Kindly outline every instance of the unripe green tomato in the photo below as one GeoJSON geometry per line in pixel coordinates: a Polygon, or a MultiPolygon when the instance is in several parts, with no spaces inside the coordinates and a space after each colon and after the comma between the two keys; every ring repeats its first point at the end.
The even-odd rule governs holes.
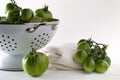
{"type": "Polygon", "coordinates": [[[6,12],[10,11],[8,10],[13,10],[14,8],[14,4],[10,3],[7,3],[6,6],[6,12]]]}
{"type": "Polygon", "coordinates": [[[21,20],[24,22],[28,22],[32,19],[33,15],[34,15],[32,10],[28,8],[24,8],[26,9],[22,9],[21,12],[21,20]]]}
{"type": "Polygon", "coordinates": [[[41,9],[37,9],[35,12],[35,15],[39,17],[43,18],[44,21],[52,21],[53,19],[52,13],[48,10],[48,6],[45,6],[45,7],[41,9]]]}
{"type": "Polygon", "coordinates": [[[7,14],[7,21],[10,23],[14,23],[16,21],[14,17],[15,15],[15,14],[14,10],[9,10],[7,14]]]}
{"type": "Polygon", "coordinates": [[[85,71],[91,73],[89,72],[93,72],[95,69],[95,61],[91,58],[87,58],[83,64],[83,67],[85,71]]]}
{"type": "Polygon", "coordinates": [[[24,57],[22,61],[23,70],[26,71],[24,72],[31,76],[36,77],[40,76],[47,70],[49,63],[48,57],[44,54],[40,52],[34,52],[36,53],[29,54],[25,56],[24,57]]]}
{"type": "Polygon", "coordinates": [[[82,42],[86,42],[86,39],[82,39],[78,41],[77,45],[78,45],[82,42]]]}
{"type": "Polygon", "coordinates": [[[100,73],[104,73],[108,70],[109,66],[109,64],[104,60],[97,60],[96,63],[96,72],[100,73]]]}
{"type": "Polygon", "coordinates": [[[7,13],[7,22],[12,23],[13,23],[13,24],[18,22],[20,17],[20,11],[16,9],[14,10],[9,10],[7,13]]]}
{"type": "Polygon", "coordinates": [[[34,23],[41,22],[44,20],[40,17],[34,16],[36,17],[33,17],[30,21],[30,23],[34,23]]]}
{"type": "Polygon", "coordinates": [[[86,52],[87,51],[81,50],[77,50],[73,57],[74,61],[79,64],[83,64],[86,59],[87,59],[88,55],[86,52]]]}
{"type": "Polygon", "coordinates": [[[88,43],[84,41],[80,43],[79,44],[77,48],[79,50],[80,49],[86,51],[89,55],[91,50],[91,49],[88,43]]]}
{"type": "Polygon", "coordinates": [[[103,59],[109,64],[109,68],[111,64],[111,60],[110,57],[107,56],[103,59]]]}
{"type": "Polygon", "coordinates": [[[43,18],[44,14],[44,11],[42,9],[38,9],[35,11],[35,15],[38,17],[39,17],[43,18]]]}
{"type": "Polygon", "coordinates": [[[53,14],[49,11],[46,11],[44,15],[45,22],[46,21],[52,21],[53,20],[52,15],[53,14]]]}

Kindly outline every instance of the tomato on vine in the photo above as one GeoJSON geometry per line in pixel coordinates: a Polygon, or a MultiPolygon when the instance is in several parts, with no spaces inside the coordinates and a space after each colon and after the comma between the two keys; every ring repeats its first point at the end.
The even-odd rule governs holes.
{"type": "Polygon", "coordinates": [[[96,72],[101,73],[102,73],[106,72],[109,67],[109,64],[104,60],[97,60],[96,63],[96,72]]]}
{"type": "Polygon", "coordinates": [[[79,43],[78,48],[77,46],[78,51],[80,49],[86,51],[88,55],[90,53],[91,49],[88,43],[83,41],[84,42],[79,43]]]}
{"type": "Polygon", "coordinates": [[[95,61],[91,58],[87,58],[83,64],[83,68],[86,72],[90,72],[89,73],[94,71],[95,69],[95,61]]]}
{"type": "Polygon", "coordinates": [[[86,51],[79,49],[81,50],[77,50],[73,58],[75,62],[79,64],[83,64],[86,59],[87,59],[88,55],[86,52],[86,51]]]}

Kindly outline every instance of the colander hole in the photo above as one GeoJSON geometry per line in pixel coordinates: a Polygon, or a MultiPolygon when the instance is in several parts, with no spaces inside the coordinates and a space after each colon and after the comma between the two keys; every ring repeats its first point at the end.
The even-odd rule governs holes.
{"type": "Polygon", "coordinates": [[[14,39],[11,40],[14,41],[14,39]]]}
{"type": "Polygon", "coordinates": [[[48,34],[45,35],[48,36],[48,34]]]}
{"type": "Polygon", "coordinates": [[[39,37],[41,36],[40,34],[39,37]]]}
{"type": "Polygon", "coordinates": [[[10,41],[7,42],[10,44],[10,41]]]}
{"type": "Polygon", "coordinates": [[[9,45],[9,47],[12,47],[12,45],[9,45]]]}
{"type": "Polygon", "coordinates": [[[46,41],[49,41],[48,37],[49,38],[50,38],[49,34],[44,32],[45,33],[40,34],[36,37],[33,38],[34,41],[29,43],[31,44],[30,47],[33,48],[37,48],[35,49],[40,48],[44,45],[46,45],[46,41]]]}
{"type": "Polygon", "coordinates": [[[45,33],[42,34],[45,35],[45,33]]]}
{"type": "Polygon", "coordinates": [[[4,35],[1,36],[4,37],[4,35]]]}
{"type": "Polygon", "coordinates": [[[7,38],[10,38],[8,35],[7,38]]]}
{"type": "Polygon", "coordinates": [[[5,39],[2,40],[5,42],[5,39]]]}
{"type": "Polygon", "coordinates": [[[46,41],[46,39],[43,40],[46,41]]]}
{"type": "Polygon", "coordinates": [[[17,43],[13,43],[16,45],[17,45],[17,43]]]}
{"type": "Polygon", "coordinates": [[[39,40],[36,41],[39,42],[39,40]]]}
{"type": "Polygon", "coordinates": [[[30,43],[33,44],[33,42],[30,43]]]}
{"type": "Polygon", "coordinates": [[[17,42],[16,44],[15,39],[10,37],[11,36],[1,35],[0,37],[4,39],[0,40],[0,45],[2,49],[2,50],[9,51],[15,51],[15,50],[17,47],[17,42]],[[13,46],[14,45],[16,46],[13,46]]]}

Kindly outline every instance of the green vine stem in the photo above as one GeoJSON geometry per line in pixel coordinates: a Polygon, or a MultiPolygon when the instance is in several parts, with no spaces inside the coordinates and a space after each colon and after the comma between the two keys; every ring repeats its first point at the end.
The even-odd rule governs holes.
{"type": "Polygon", "coordinates": [[[10,0],[12,4],[16,5],[14,6],[20,9],[21,11],[22,8],[18,6],[15,0],[10,0]]]}

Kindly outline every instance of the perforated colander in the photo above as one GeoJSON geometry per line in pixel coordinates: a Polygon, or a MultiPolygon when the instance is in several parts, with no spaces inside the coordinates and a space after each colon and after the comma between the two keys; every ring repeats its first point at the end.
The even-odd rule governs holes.
{"type": "Polygon", "coordinates": [[[24,55],[29,53],[31,50],[33,48],[37,50],[43,47],[51,40],[55,33],[57,27],[58,21],[55,21],[51,22],[47,22],[43,24],[45,25],[40,25],[41,24],[43,23],[34,23],[18,24],[0,24],[0,49],[2,53],[2,57],[0,59],[0,69],[7,70],[20,70],[22,69],[21,64],[21,60],[24,55]],[[32,29],[32,27],[34,28],[36,26],[38,25],[40,26],[38,26],[34,32],[30,32],[27,30],[28,28],[32,29]]]}

